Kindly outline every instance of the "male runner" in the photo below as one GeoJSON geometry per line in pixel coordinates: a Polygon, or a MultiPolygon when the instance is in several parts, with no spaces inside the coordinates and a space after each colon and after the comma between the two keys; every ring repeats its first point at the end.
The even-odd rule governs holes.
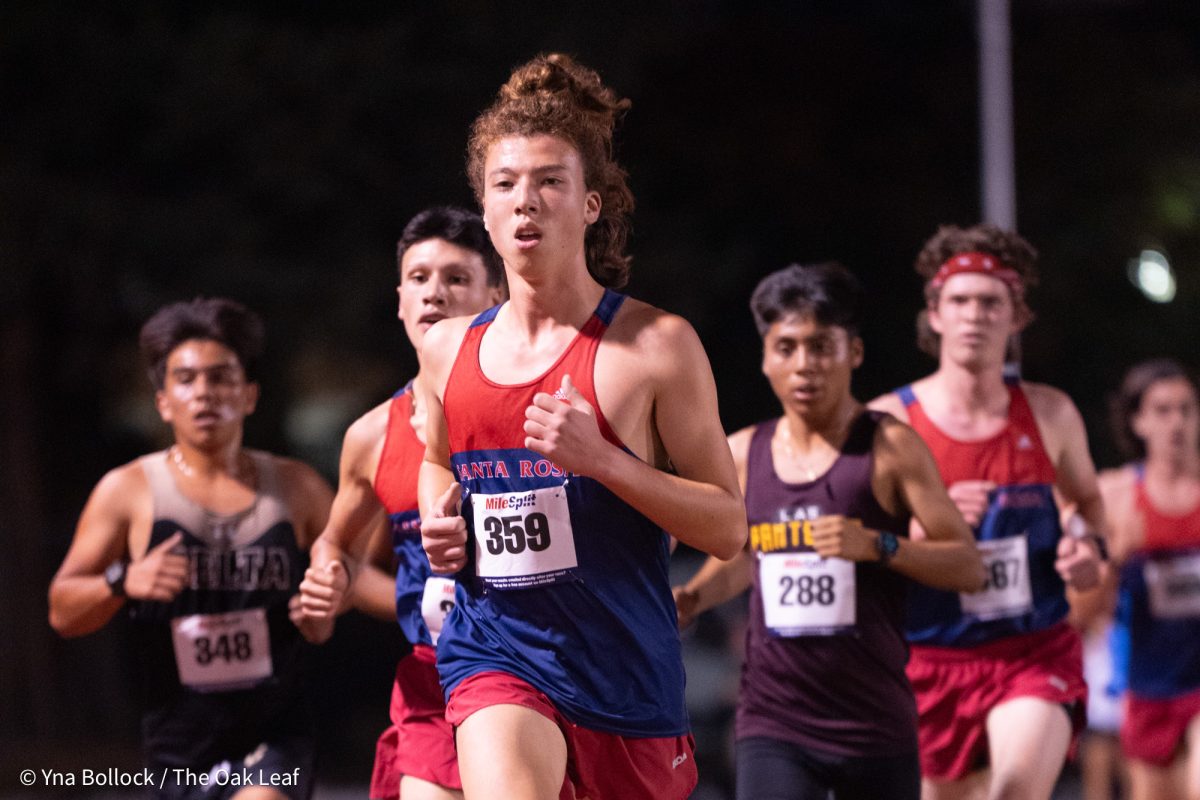
{"type": "MultiPolygon", "coordinates": [[[[372,800],[441,800],[462,796],[452,729],[445,719],[445,704],[436,669],[434,648],[445,614],[456,598],[453,580],[432,575],[421,544],[416,480],[424,454],[424,412],[415,387],[425,380],[420,372],[407,386],[354,422],[346,433],[341,459],[339,485],[327,527],[313,547],[313,562],[301,587],[306,615],[330,623],[348,593],[360,610],[398,622],[414,650],[397,665],[390,712],[393,724],[379,739],[370,792],[372,800]],[[370,560],[347,570],[345,563],[366,544],[370,560]],[[382,515],[387,514],[387,537],[372,536],[382,515]]],[[[481,312],[503,298],[503,268],[478,215],[459,208],[439,207],[420,212],[407,224],[397,246],[399,315],[410,342],[419,353],[426,331],[440,319],[481,312]]],[[[332,634],[331,624],[321,626],[332,634]]]]}
{"type": "Polygon", "coordinates": [[[915,585],[910,595],[907,631],[913,652],[908,670],[917,698],[924,797],[939,799],[985,794],[989,797],[1049,798],[1073,737],[1082,727],[1085,696],[1079,635],[1067,625],[1064,583],[1083,590],[1098,583],[1100,560],[1096,532],[1103,527],[1103,510],[1081,417],[1068,396],[1048,386],[1004,379],[1006,343],[1033,318],[1024,294],[1035,278],[1035,250],[1018,235],[985,223],[966,229],[946,226],[927,242],[917,259],[916,269],[926,280],[926,308],[921,317],[922,344],[940,359],[936,372],[871,404],[908,422],[928,444],[953,500],[975,532],[989,577],[985,591],[967,596],[915,585]],[[1076,504],[1078,536],[1064,536],[1059,521],[1058,501],[1076,504]]]}
{"type": "Polygon", "coordinates": [[[1200,799],[1200,626],[1200,404],[1195,383],[1175,361],[1155,360],[1138,364],[1127,373],[1118,396],[1114,418],[1123,446],[1138,461],[1100,475],[1112,533],[1114,561],[1120,565],[1119,613],[1130,637],[1127,700],[1119,738],[1128,761],[1133,800],[1200,799]]]}
{"type": "Polygon", "coordinates": [[[858,333],[863,290],[841,264],[787,267],[764,278],[750,302],[763,343],[762,369],[783,409],[783,416],[739,431],[728,438],[745,496],[751,537],[743,558],[726,562],[710,557],[697,575],[676,593],[681,623],[752,586],[746,653],[737,712],[737,794],[739,798],[794,800],[919,797],[916,703],[904,671],[908,651],[903,635],[906,576],[952,592],[980,589],[985,575],[969,530],[947,495],[928,450],[912,430],[884,413],[864,410],[851,393],[851,375],[863,360],[863,343],[858,333]],[[909,515],[915,515],[928,535],[921,542],[908,539],[909,515]]]}
{"type": "Polygon", "coordinates": [[[512,300],[473,319],[444,320],[428,332],[422,352],[422,369],[427,372],[427,452],[420,479],[423,541],[434,572],[459,573],[461,603],[448,615],[438,647],[438,667],[448,694],[448,718],[456,726],[460,768],[466,798],[652,798],[683,800],[695,785],[696,774],[684,703],[682,661],[668,576],[668,531],[697,548],[728,558],[738,553],[745,539],[745,516],[735,472],[719,423],[712,372],[697,336],[684,320],[612,291],[626,280],[630,261],[623,251],[632,196],[611,153],[615,117],[628,106],[591,71],[558,54],[536,58],[515,71],[495,102],[474,124],[467,169],[494,244],[504,260],[512,300]]]}
{"type": "Polygon", "coordinates": [[[133,619],[146,704],[142,727],[150,770],[166,777],[154,795],[166,798],[300,799],[310,796],[313,784],[313,729],[306,701],[307,644],[302,640],[298,590],[310,545],[325,523],[332,494],[325,482],[305,464],[242,447],[243,425],[258,400],[257,367],[263,348],[263,326],[258,316],[231,300],[212,298],[166,305],[143,326],[139,340],[156,392],[157,411],[172,430],[175,444],[110,471],[96,486],[81,515],[72,545],[49,590],[51,626],[70,638],[100,629],[125,605],[133,619]]]}

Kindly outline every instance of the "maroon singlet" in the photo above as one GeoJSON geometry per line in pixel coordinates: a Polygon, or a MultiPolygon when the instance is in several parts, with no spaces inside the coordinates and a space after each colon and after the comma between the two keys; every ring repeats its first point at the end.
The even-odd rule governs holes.
{"type": "Polygon", "coordinates": [[[782,577],[764,586],[762,565],[764,557],[813,552],[805,542],[806,522],[818,516],[839,514],[860,520],[866,528],[907,536],[909,518],[891,516],[880,507],[872,491],[873,443],[882,413],[865,411],[853,422],[840,456],[822,477],[799,485],[782,481],[775,471],[770,444],[778,419],[757,425],[749,448],[745,499],[755,565],[746,653],[737,713],[736,738],[768,737],[836,755],[855,757],[889,756],[917,751],[917,715],[912,691],[906,676],[907,647],[903,635],[906,583],[904,577],[876,563],[842,564],[854,577],[854,623],[799,633],[768,629],[764,611],[764,591],[772,603],[784,597],[793,608],[800,600],[817,601],[819,589],[812,581],[799,588],[797,579],[782,577]]]}

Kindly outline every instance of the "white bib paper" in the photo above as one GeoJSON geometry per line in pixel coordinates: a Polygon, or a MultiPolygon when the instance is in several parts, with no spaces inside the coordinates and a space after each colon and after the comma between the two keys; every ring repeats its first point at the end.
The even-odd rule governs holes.
{"type": "Polygon", "coordinates": [[[190,688],[202,691],[213,691],[256,684],[273,675],[270,642],[265,609],[254,608],[220,614],[201,614],[177,618],[171,621],[174,649],[181,683],[190,688]]]}
{"type": "Polygon", "coordinates": [[[983,621],[1018,616],[1032,611],[1032,596],[1028,558],[1028,534],[1022,534],[1018,536],[977,542],[983,560],[987,577],[985,587],[981,592],[960,594],[962,613],[974,615],[983,621]]]}
{"type": "Polygon", "coordinates": [[[1151,615],[1161,619],[1177,619],[1200,617],[1200,554],[1185,554],[1159,560],[1148,561],[1144,564],[1143,573],[1148,590],[1151,615]]]}
{"type": "Polygon", "coordinates": [[[573,579],[571,573],[578,565],[566,492],[562,485],[533,490],[493,495],[475,494],[471,497],[476,542],[477,574],[496,589],[517,589],[562,582],[573,579]]]}
{"type": "Polygon", "coordinates": [[[422,599],[421,608],[422,616],[431,635],[432,642],[436,645],[446,617],[455,604],[455,580],[436,576],[430,576],[425,583],[422,599]]]}
{"type": "Polygon", "coordinates": [[[766,626],[780,636],[830,635],[856,624],[856,574],[853,562],[838,558],[823,558],[814,552],[765,553],[759,558],[760,583],[766,626]]]}

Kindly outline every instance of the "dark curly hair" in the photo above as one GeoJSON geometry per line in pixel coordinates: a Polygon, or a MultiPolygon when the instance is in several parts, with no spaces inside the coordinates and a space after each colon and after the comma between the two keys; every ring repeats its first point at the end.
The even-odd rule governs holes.
{"type": "Polygon", "coordinates": [[[173,303],[158,310],[142,327],[139,337],[140,350],[150,379],[156,390],[162,390],[165,383],[166,363],[171,352],[188,339],[217,341],[235,353],[249,381],[256,380],[259,363],[264,351],[265,327],[259,316],[238,302],[224,298],[197,298],[190,301],[173,303]]]}
{"type": "MultiPolygon", "coordinates": [[[[928,324],[928,309],[936,306],[941,288],[931,283],[941,266],[954,255],[966,252],[980,252],[992,255],[1018,274],[1026,290],[1036,285],[1039,280],[1035,266],[1038,255],[1036,249],[1017,233],[1002,229],[990,223],[983,223],[966,228],[949,225],[943,226],[926,242],[916,258],[914,269],[925,281],[924,291],[926,306],[917,316],[917,341],[919,348],[937,358],[940,351],[940,337],[928,324]]],[[[1023,294],[1013,296],[1016,321],[1026,325],[1033,320],[1034,314],[1027,304],[1023,294]]]]}
{"type": "Polygon", "coordinates": [[[1144,395],[1153,385],[1161,381],[1179,379],[1186,380],[1191,386],[1194,393],[1200,395],[1195,379],[1182,365],[1172,359],[1160,358],[1140,362],[1127,371],[1119,389],[1109,397],[1109,422],[1114,439],[1122,455],[1138,461],[1146,456],[1145,444],[1132,428],[1132,420],[1140,409],[1144,395]]]}
{"type": "Polygon", "coordinates": [[[790,314],[810,315],[821,325],[842,327],[852,338],[859,335],[860,317],[863,301],[863,289],[857,278],[845,267],[836,261],[808,265],[793,264],[770,274],[761,280],[753,292],[750,305],[760,336],[765,336],[771,325],[790,314]]]}
{"type": "Polygon", "coordinates": [[[613,133],[616,123],[632,104],[602,83],[598,74],[561,53],[543,54],[515,69],[492,105],[474,121],[468,145],[467,173],[478,202],[482,203],[484,191],[484,169],[488,148],[502,137],[549,135],[568,141],[581,155],[586,188],[601,195],[600,217],[588,227],[585,239],[586,260],[589,273],[604,287],[619,288],[627,282],[632,259],[625,252],[634,200],[625,172],[614,159],[613,133]]]}

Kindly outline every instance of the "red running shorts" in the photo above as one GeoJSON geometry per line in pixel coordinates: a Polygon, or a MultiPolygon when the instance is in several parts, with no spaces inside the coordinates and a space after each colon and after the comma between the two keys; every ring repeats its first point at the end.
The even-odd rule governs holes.
{"type": "Polygon", "coordinates": [[[922,776],[935,780],[955,781],[986,765],[988,742],[985,722],[990,711],[1002,702],[1022,697],[1035,697],[1067,708],[1073,726],[1072,751],[1086,721],[1087,687],[1083,677],[1082,644],[1078,633],[1064,622],[1043,631],[1011,637],[970,648],[912,646],[907,672],[916,696],[919,719],[918,728],[922,776]]]}
{"type": "Polygon", "coordinates": [[[559,800],[619,798],[623,800],[685,800],[696,786],[698,775],[694,757],[694,742],[691,735],[657,738],[623,737],[578,726],[564,717],[545,694],[521,679],[501,672],[485,672],[470,676],[452,691],[447,709],[447,719],[454,725],[460,724],[474,712],[495,705],[510,704],[532,709],[555,723],[563,734],[567,747],[567,769],[559,800]]]}
{"type": "Polygon", "coordinates": [[[391,726],[382,733],[378,740],[369,793],[370,800],[396,800],[399,796],[399,780],[405,774],[451,789],[461,789],[453,727],[445,718],[446,706],[435,663],[436,656],[433,648],[427,645],[416,645],[411,654],[403,658],[397,665],[390,707],[391,726]]]}

